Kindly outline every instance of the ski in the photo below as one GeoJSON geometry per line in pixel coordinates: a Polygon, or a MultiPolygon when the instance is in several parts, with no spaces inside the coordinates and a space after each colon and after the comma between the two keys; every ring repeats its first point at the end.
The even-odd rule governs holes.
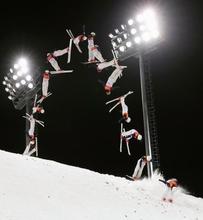
{"type": "Polygon", "coordinates": [[[120,152],[122,152],[122,143],[123,139],[122,141],[123,137],[122,139],[123,126],[123,123],[121,123],[120,136],[120,152]]]}
{"type": "Polygon", "coordinates": [[[74,71],[72,70],[61,70],[57,71],[50,71],[50,74],[57,74],[68,73],[72,73],[74,71]]]}
{"type": "Polygon", "coordinates": [[[128,175],[125,175],[125,177],[129,180],[134,181],[133,177],[128,175]]]}
{"type": "Polygon", "coordinates": [[[74,43],[74,36],[71,30],[70,29],[66,29],[66,33],[67,32],[69,36],[72,40],[74,44],[80,53],[82,53],[82,52],[78,44],[74,43]]]}
{"type": "Polygon", "coordinates": [[[70,63],[71,58],[72,44],[73,39],[71,38],[69,42],[69,50],[68,54],[67,63],[70,63]]]}

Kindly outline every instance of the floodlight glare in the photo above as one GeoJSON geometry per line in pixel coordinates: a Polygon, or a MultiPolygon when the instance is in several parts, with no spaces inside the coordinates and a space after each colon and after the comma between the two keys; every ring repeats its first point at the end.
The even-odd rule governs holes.
{"type": "Polygon", "coordinates": [[[160,35],[158,31],[154,31],[151,33],[153,38],[158,38],[160,35]]]}
{"type": "Polygon", "coordinates": [[[14,64],[14,69],[18,69],[19,68],[19,64],[14,64]]]}
{"type": "Polygon", "coordinates": [[[118,43],[121,43],[122,42],[122,38],[117,38],[118,43]]]}
{"type": "Polygon", "coordinates": [[[118,34],[119,34],[119,30],[117,29],[115,29],[115,33],[118,34]]]}
{"type": "Polygon", "coordinates": [[[137,36],[137,37],[134,38],[134,40],[136,44],[140,44],[141,40],[141,38],[137,36]]]}
{"type": "Polygon", "coordinates": [[[25,66],[21,68],[22,75],[23,74],[24,74],[28,72],[28,70],[29,72],[28,67],[25,66]]]}
{"type": "Polygon", "coordinates": [[[113,38],[114,36],[111,32],[109,35],[110,38],[113,38]]]}
{"type": "Polygon", "coordinates": [[[115,43],[113,40],[112,45],[114,48],[117,47],[116,41],[115,43]]]}
{"type": "Polygon", "coordinates": [[[125,46],[120,46],[119,49],[122,53],[123,52],[125,51],[125,46]]]}
{"type": "Polygon", "coordinates": [[[20,58],[18,62],[18,64],[22,67],[28,66],[27,65],[27,60],[24,58],[20,58]]]}
{"type": "Polygon", "coordinates": [[[130,26],[134,23],[133,19],[130,19],[129,18],[128,23],[130,26]]]}
{"type": "Polygon", "coordinates": [[[25,77],[27,81],[30,81],[32,79],[31,75],[28,75],[25,77]]]}
{"type": "Polygon", "coordinates": [[[127,39],[128,37],[127,33],[124,33],[123,35],[124,39],[127,39]]]}
{"type": "Polygon", "coordinates": [[[133,46],[132,45],[132,42],[128,41],[127,43],[126,41],[126,46],[129,47],[133,46]]]}
{"type": "Polygon", "coordinates": [[[125,25],[122,24],[121,26],[122,30],[125,30],[126,29],[125,25]]]}
{"type": "Polygon", "coordinates": [[[15,80],[17,80],[18,76],[14,74],[12,78],[15,80]]]}
{"type": "Polygon", "coordinates": [[[3,81],[2,84],[5,85],[6,85],[6,81],[3,81]]]}
{"type": "Polygon", "coordinates": [[[15,84],[16,88],[19,88],[20,87],[20,83],[18,82],[16,83],[15,84]]]}
{"type": "Polygon", "coordinates": [[[140,25],[139,27],[140,31],[144,31],[146,29],[145,25],[140,25]]]}
{"type": "Polygon", "coordinates": [[[142,39],[146,42],[148,42],[151,38],[150,34],[147,32],[146,32],[142,34],[142,39]]]}
{"type": "Polygon", "coordinates": [[[130,32],[131,32],[132,36],[133,35],[138,31],[134,28],[132,28],[130,32]]]}
{"type": "Polygon", "coordinates": [[[13,69],[11,68],[10,67],[10,72],[13,73],[13,69]]]}
{"type": "Polygon", "coordinates": [[[21,81],[22,86],[23,85],[27,84],[26,83],[26,82],[23,78],[21,81]]]}
{"type": "Polygon", "coordinates": [[[17,75],[20,76],[22,76],[22,71],[18,70],[20,71],[17,71],[17,75]]]}
{"type": "Polygon", "coordinates": [[[6,92],[9,92],[9,90],[7,86],[5,89],[6,92]]]}
{"type": "Polygon", "coordinates": [[[136,21],[140,23],[144,20],[144,18],[142,14],[140,14],[136,16],[136,21]]]}
{"type": "Polygon", "coordinates": [[[28,88],[32,89],[33,88],[33,84],[31,83],[29,83],[28,86],[28,88]]]}
{"type": "Polygon", "coordinates": [[[12,96],[10,94],[8,97],[9,100],[12,100],[12,96]]]}
{"type": "Polygon", "coordinates": [[[7,85],[10,89],[12,87],[11,84],[7,84],[7,85]]]}

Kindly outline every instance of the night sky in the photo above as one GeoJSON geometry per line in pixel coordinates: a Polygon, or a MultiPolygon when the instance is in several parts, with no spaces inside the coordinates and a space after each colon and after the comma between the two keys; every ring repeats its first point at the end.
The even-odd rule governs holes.
{"type": "MultiPolygon", "coordinates": [[[[202,53],[202,23],[203,17],[201,13],[203,8],[198,1],[129,1],[131,0],[104,1],[72,1],[49,3],[45,5],[35,4],[1,6],[0,21],[1,26],[0,35],[1,43],[0,52],[1,56],[0,63],[0,82],[18,57],[23,55],[32,61],[36,72],[53,69],[46,61],[46,54],[57,49],[62,49],[68,46],[69,38],[65,29],[70,28],[75,35],[82,33],[82,25],[86,25],[86,33],[95,32],[96,36],[95,43],[99,45],[104,58],[112,60],[111,46],[108,34],[121,24],[126,22],[141,6],[150,3],[159,13],[164,36],[164,41],[151,56],[151,68],[155,101],[159,145],[161,165],[161,170],[165,178],[176,177],[182,185],[194,195],[203,197],[202,181],[203,177],[202,172],[202,105],[203,84],[202,67],[203,60],[202,53]]],[[[106,81],[113,68],[98,74],[94,68],[90,68],[80,63],[87,60],[87,42],[83,42],[81,46],[84,52],[81,56],[73,45],[71,65],[66,64],[67,55],[58,59],[59,65],[64,69],[75,69],[72,74],[67,75],[51,76],[49,91],[54,94],[44,101],[45,114],[38,117],[45,122],[45,128],[39,127],[39,157],[89,169],[99,172],[120,176],[131,175],[138,159],[145,153],[144,142],[140,143],[132,140],[130,146],[132,156],[128,156],[125,147],[123,153],[119,153],[119,146],[120,126],[118,122],[120,115],[120,108],[115,109],[110,115],[108,111],[110,106],[106,106],[105,102],[124,94],[130,90],[135,92],[126,99],[132,121],[126,128],[128,129],[135,128],[143,134],[143,125],[139,70],[138,59],[132,58],[120,63],[128,66],[128,69],[124,70],[123,77],[115,84],[120,87],[114,91],[110,96],[106,96],[98,79],[106,81]]],[[[1,134],[0,149],[21,154],[25,148],[25,120],[21,117],[25,114],[25,110],[15,110],[4,89],[5,87],[1,83],[0,90],[1,112],[1,134]]]]}

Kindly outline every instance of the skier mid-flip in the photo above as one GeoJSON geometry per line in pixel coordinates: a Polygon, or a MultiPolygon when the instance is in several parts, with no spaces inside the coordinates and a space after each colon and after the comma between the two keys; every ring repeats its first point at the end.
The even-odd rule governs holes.
{"type": "Polygon", "coordinates": [[[61,56],[69,52],[69,47],[66,48],[61,50],[57,50],[51,53],[47,53],[47,59],[48,61],[56,71],[62,70],[61,69],[56,59],[55,58],[59,56],[61,56]]]}
{"type": "Polygon", "coordinates": [[[124,127],[123,129],[123,124],[121,122],[121,127],[120,142],[120,152],[122,152],[122,142],[125,141],[127,149],[129,155],[132,155],[130,154],[129,145],[129,141],[132,137],[133,138],[140,141],[142,140],[142,136],[137,130],[133,129],[127,131],[126,132],[124,127]]]}
{"type": "Polygon", "coordinates": [[[97,61],[97,60],[101,63],[105,61],[102,55],[98,49],[98,45],[95,45],[94,42],[94,38],[96,34],[93,32],[92,32],[87,36],[88,44],[88,61],[89,63],[93,63],[97,61]]]}
{"type": "Polygon", "coordinates": [[[125,103],[125,98],[129,95],[133,93],[133,91],[130,91],[124,95],[110,101],[106,102],[106,104],[113,103],[111,102],[118,101],[109,111],[110,112],[120,104],[121,104],[122,110],[122,116],[124,120],[128,123],[132,120],[131,119],[128,115],[128,107],[125,103]]]}

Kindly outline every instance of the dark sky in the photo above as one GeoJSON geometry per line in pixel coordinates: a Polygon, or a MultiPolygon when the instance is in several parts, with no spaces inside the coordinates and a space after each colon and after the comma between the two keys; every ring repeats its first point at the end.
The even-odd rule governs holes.
{"type": "MultiPolygon", "coordinates": [[[[64,3],[57,2],[44,5],[37,4],[17,5],[1,7],[0,20],[1,27],[0,34],[1,43],[0,76],[1,81],[17,57],[22,54],[30,58],[40,71],[52,68],[46,62],[46,53],[58,49],[65,48],[68,44],[69,39],[66,33],[65,28],[71,28],[74,34],[80,34],[85,23],[87,33],[93,31],[97,34],[95,42],[100,46],[103,56],[108,60],[112,59],[108,34],[121,24],[126,22],[139,7],[149,2],[159,11],[165,40],[152,55],[151,67],[156,110],[161,166],[161,170],[166,178],[176,177],[184,187],[197,196],[203,196],[202,183],[202,107],[202,60],[202,5],[196,1],[183,1],[179,0],[173,1],[104,1],[71,1],[64,3]]],[[[81,56],[74,47],[70,66],[66,64],[66,56],[58,58],[59,64],[65,69],[74,69],[74,73],[70,75],[53,76],[50,81],[50,91],[54,94],[44,102],[45,114],[39,117],[45,122],[45,128],[39,128],[39,154],[41,158],[49,159],[71,165],[87,168],[96,171],[121,176],[132,173],[137,159],[144,154],[144,142],[140,143],[132,141],[130,145],[132,156],[128,156],[126,150],[119,154],[119,141],[120,129],[118,121],[120,115],[119,108],[110,114],[104,103],[133,89],[134,94],[128,97],[126,101],[132,121],[127,128],[135,128],[143,134],[142,111],[138,59],[131,58],[121,63],[128,66],[123,76],[117,83],[119,89],[115,90],[110,97],[105,96],[98,79],[106,80],[111,70],[99,73],[95,70],[79,63],[87,60],[87,50],[85,42],[82,47],[85,53],[81,56]]],[[[23,153],[25,146],[25,122],[22,117],[25,113],[24,109],[20,111],[14,109],[12,102],[8,100],[2,84],[0,88],[1,112],[1,136],[0,149],[18,153],[23,153]]]]}

